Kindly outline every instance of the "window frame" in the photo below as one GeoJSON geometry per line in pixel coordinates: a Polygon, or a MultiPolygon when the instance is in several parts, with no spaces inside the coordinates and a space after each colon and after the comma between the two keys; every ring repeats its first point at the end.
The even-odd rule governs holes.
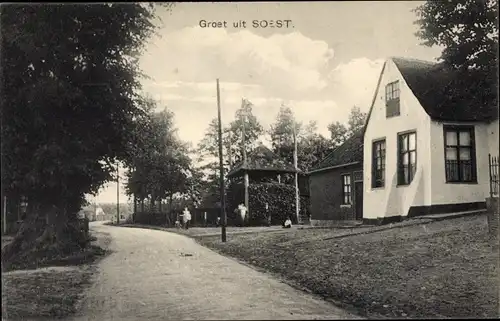
{"type": "Polygon", "coordinates": [[[397,133],[397,186],[407,186],[412,183],[416,173],[418,160],[417,159],[418,155],[417,148],[417,131],[415,130],[408,131],[397,133]],[[407,153],[408,157],[408,166],[410,167],[408,171],[408,179],[407,183],[404,179],[406,177],[404,176],[403,161],[404,157],[407,153]],[[413,149],[410,149],[410,136],[414,135],[414,139],[415,143],[413,149]],[[406,144],[406,149],[404,152],[402,148],[403,140],[405,136],[407,137],[406,144]],[[411,162],[411,155],[413,152],[415,155],[415,162],[413,165],[411,162]],[[412,171],[410,166],[414,165],[414,170],[412,171]]]}
{"type": "Polygon", "coordinates": [[[443,125],[444,160],[445,179],[446,183],[463,184],[477,184],[477,163],[476,154],[475,131],[475,126],[471,125],[443,125]],[[463,149],[470,149],[471,174],[470,172],[471,179],[467,180],[463,178],[464,175],[461,169],[460,151],[463,149]],[[452,179],[449,175],[448,161],[446,152],[448,148],[455,148],[457,155],[457,179],[452,179]],[[460,132],[468,132],[469,134],[470,146],[460,146],[460,132]],[[448,145],[447,132],[455,132],[457,139],[456,145],[448,145]]]}
{"type": "Polygon", "coordinates": [[[372,188],[385,188],[386,177],[385,173],[386,173],[387,148],[386,137],[380,138],[372,141],[372,165],[371,163],[372,175],[371,184],[372,188]],[[377,185],[377,171],[380,171],[382,173],[381,177],[382,177],[380,185],[377,185]],[[381,159],[380,166],[379,170],[378,165],[377,159],[381,159]],[[380,150],[379,157],[377,157],[377,150],[380,150]],[[381,147],[383,144],[383,149],[381,147]],[[382,156],[382,151],[384,152],[382,156]]]}
{"type": "Polygon", "coordinates": [[[352,196],[352,177],[351,173],[347,173],[345,174],[341,174],[342,186],[342,200],[341,205],[352,205],[353,201],[352,196]],[[348,184],[346,184],[346,178],[348,178],[348,184]],[[346,192],[346,187],[348,187],[348,192],[346,192]],[[346,200],[346,196],[347,198],[347,203],[346,200]]]}
{"type": "Polygon", "coordinates": [[[395,117],[400,115],[400,97],[401,93],[399,80],[397,80],[387,84],[385,87],[385,98],[386,114],[386,118],[395,117]]]}

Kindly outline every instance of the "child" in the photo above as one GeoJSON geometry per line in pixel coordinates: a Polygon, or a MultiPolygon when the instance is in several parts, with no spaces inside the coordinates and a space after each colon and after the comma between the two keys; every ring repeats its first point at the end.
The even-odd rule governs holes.
{"type": "Polygon", "coordinates": [[[290,218],[288,217],[284,223],[283,226],[283,228],[291,228],[292,224],[290,218]]]}
{"type": "Polygon", "coordinates": [[[240,204],[238,207],[238,208],[240,215],[241,221],[241,225],[244,226],[245,222],[246,215],[247,209],[244,204],[240,204]]]}

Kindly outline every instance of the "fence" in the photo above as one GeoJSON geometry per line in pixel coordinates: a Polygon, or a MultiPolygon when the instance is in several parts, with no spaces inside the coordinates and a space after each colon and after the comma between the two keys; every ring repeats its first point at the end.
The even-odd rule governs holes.
{"type": "Polygon", "coordinates": [[[495,238],[499,237],[499,229],[500,217],[498,205],[499,197],[499,165],[498,156],[493,157],[489,154],[489,165],[490,187],[490,196],[487,200],[488,216],[488,225],[490,234],[495,238]]]}
{"type": "Polygon", "coordinates": [[[491,156],[491,154],[489,154],[489,166],[490,188],[490,197],[498,197],[499,195],[499,163],[498,156],[491,156]]]}

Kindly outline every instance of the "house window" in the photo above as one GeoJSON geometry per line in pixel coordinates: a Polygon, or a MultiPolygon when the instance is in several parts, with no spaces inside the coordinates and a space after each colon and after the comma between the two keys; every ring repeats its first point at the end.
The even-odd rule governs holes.
{"type": "Polygon", "coordinates": [[[344,205],[348,205],[352,204],[351,189],[351,175],[349,174],[345,174],[347,175],[342,175],[342,182],[343,188],[342,197],[343,195],[342,204],[344,205]]]}
{"type": "Polygon", "coordinates": [[[415,174],[416,170],[416,132],[411,132],[398,135],[398,185],[407,185],[411,183],[415,174]]]}
{"type": "Polygon", "coordinates": [[[386,144],[385,139],[373,142],[372,151],[372,187],[375,188],[380,187],[384,187],[385,183],[385,166],[386,144]]]}
{"type": "Polygon", "coordinates": [[[475,151],[474,140],[474,128],[472,127],[445,126],[444,129],[445,153],[445,162],[446,182],[476,182],[476,176],[475,151]]]}
{"type": "Polygon", "coordinates": [[[386,117],[390,117],[397,116],[400,114],[400,96],[399,81],[394,81],[396,82],[389,83],[386,87],[385,91],[386,109],[386,117]]]}

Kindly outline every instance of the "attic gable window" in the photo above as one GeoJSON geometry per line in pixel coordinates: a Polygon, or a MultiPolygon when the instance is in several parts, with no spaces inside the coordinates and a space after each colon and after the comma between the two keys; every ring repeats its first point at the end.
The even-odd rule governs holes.
{"type": "Polygon", "coordinates": [[[386,116],[387,118],[397,116],[401,115],[400,114],[400,94],[399,81],[395,81],[388,84],[385,89],[386,112],[386,116]]]}

